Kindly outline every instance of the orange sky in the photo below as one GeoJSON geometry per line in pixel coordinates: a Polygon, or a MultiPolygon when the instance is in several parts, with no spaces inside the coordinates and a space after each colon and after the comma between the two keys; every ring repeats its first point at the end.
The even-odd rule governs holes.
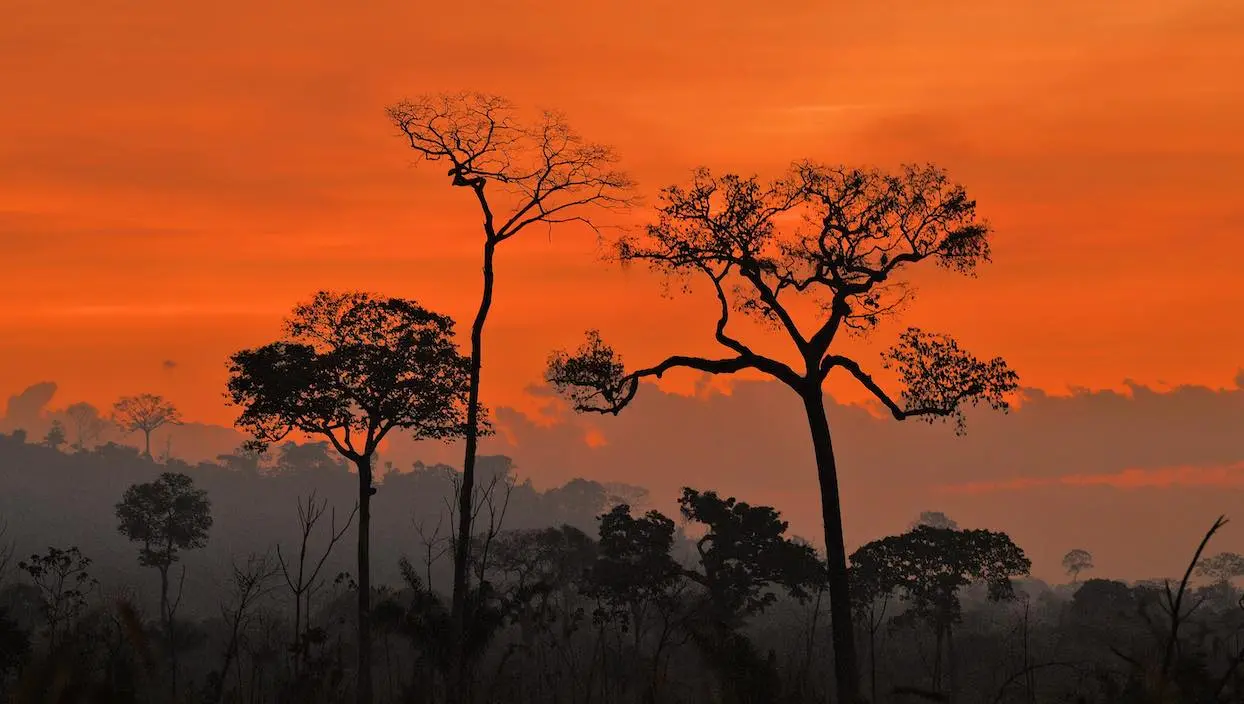
{"type": "MultiPolygon", "coordinates": [[[[0,37],[0,217],[0,394],[49,378],[59,383],[56,406],[82,398],[104,406],[118,395],[150,390],[172,397],[192,419],[229,423],[222,396],[227,354],[271,339],[284,312],[317,289],[350,287],[408,296],[467,322],[479,291],[477,218],[467,195],[446,185],[440,168],[418,168],[385,119],[385,104],[427,91],[473,89],[502,93],[523,106],[559,108],[589,138],[614,144],[647,196],[699,165],[771,174],[795,158],[890,165],[902,160],[937,161],[966,185],[996,229],[995,260],[976,280],[932,279],[906,320],[956,335],[973,351],[1006,356],[1028,385],[1058,392],[1070,386],[1115,387],[1121,382],[1227,384],[1244,362],[1244,288],[1238,285],[1244,259],[1244,88],[1229,66],[1244,66],[1244,6],[1235,0],[969,0],[948,4],[911,0],[805,3],[802,11],[733,0],[449,3],[227,0],[211,3],[98,0],[70,11],[42,0],[5,0],[0,37]]],[[[484,396],[491,405],[533,406],[523,388],[539,380],[548,349],[575,343],[585,327],[597,327],[636,363],[670,351],[711,352],[712,300],[664,301],[648,276],[602,269],[591,234],[571,227],[548,236],[534,229],[500,253],[498,299],[488,333],[484,396]]]]}

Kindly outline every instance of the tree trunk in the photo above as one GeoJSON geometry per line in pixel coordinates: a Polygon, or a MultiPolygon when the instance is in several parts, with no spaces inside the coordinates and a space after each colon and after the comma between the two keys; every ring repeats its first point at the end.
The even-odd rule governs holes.
{"type": "Polygon", "coordinates": [[[957,698],[957,661],[954,637],[954,629],[953,625],[948,625],[946,629],[947,659],[948,685],[948,701],[952,704],[957,698]]]}
{"type": "Polygon", "coordinates": [[[801,392],[810,428],[816,460],[821,499],[827,561],[835,678],[839,704],[857,704],[861,702],[848,576],[836,463],[821,388],[801,392]]]}
{"type": "Polygon", "coordinates": [[[168,603],[168,594],[169,588],[168,573],[169,565],[160,565],[158,568],[160,575],[161,586],[160,591],[160,621],[162,626],[167,633],[170,621],[168,603]]]}
{"type": "Polygon", "coordinates": [[[151,460],[152,457],[150,447],[150,441],[151,431],[144,429],[145,445],[144,456],[151,460]]]}
{"type": "Polygon", "coordinates": [[[370,602],[370,559],[369,552],[370,500],[372,492],[371,459],[369,455],[356,461],[359,478],[359,514],[357,560],[358,581],[357,628],[357,677],[356,698],[357,704],[371,704],[373,698],[372,693],[370,602]]]}
{"type": "Polygon", "coordinates": [[[872,702],[877,702],[877,672],[876,649],[876,635],[879,625],[874,626],[870,617],[869,636],[870,686],[872,702]]]}
{"type": "Polygon", "coordinates": [[[493,262],[496,244],[489,236],[485,243],[483,258],[483,290],[480,305],[472,326],[470,370],[462,483],[459,496],[457,543],[455,547],[451,615],[450,652],[450,701],[467,701],[463,689],[470,679],[466,676],[464,659],[466,624],[466,604],[470,550],[476,458],[478,445],[480,380],[482,364],[482,339],[484,327],[492,302],[494,282],[493,262]]]}

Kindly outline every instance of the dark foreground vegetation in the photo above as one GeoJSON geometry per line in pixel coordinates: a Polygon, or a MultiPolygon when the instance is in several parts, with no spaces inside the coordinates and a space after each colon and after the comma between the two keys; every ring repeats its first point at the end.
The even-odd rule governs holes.
{"type": "MultiPolygon", "coordinates": [[[[15,435],[0,436],[0,508],[7,520],[0,601],[0,685],[5,696],[19,702],[337,702],[355,699],[357,630],[351,544],[357,479],[325,444],[284,444],[263,458],[244,452],[197,465],[149,459],[130,447],[108,444],[77,451],[15,435]]],[[[823,560],[810,546],[790,537],[777,512],[705,491],[685,489],[674,518],[641,509],[643,490],[580,480],[541,493],[516,477],[505,458],[484,458],[472,550],[468,648],[472,702],[821,702],[831,700],[830,643],[823,560]]],[[[1244,693],[1244,605],[1232,579],[1244,572],[1244,558],[1202,550],[1186,578],[1160,584],[1081,579],[1092,557],[1077,549],[1064,562],[1073,583],[1053,586],[1027,577],[1028,560],[1003,532],[961,529],[941,514],[927,513],[905,531],[863,546],[851,556],[857,642],[863,656],[864,690],[874,701],[1037,702],[1233,702],[1244,693]]],[[[372,598],[373,696],[376,702],[445,702],[452,512],[461,474],[445,467],[386,474],[379,484],[372,598]]]]}

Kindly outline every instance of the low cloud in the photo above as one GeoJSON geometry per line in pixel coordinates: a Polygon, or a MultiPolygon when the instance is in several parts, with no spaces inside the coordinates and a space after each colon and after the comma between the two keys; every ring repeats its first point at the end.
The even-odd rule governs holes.
{"type": "Polygon", "coordinates": [[[1240,489],[1244,487],[1244,462],[1225,466],[1211,467],[1194,467],[1188,466],[1151,469],[1129,469],[1114,473],[1096,474],[1079,474],[1045,479],[1021,478],[1000,482],[973,482],[937,487],[937,491],[947,494],[961,494],[976,495],[1012,491],[1021,491],[1038,487],[1058,485],[1069,486],[1104,486],[1122,489],[1149,488],[1200,487],[1240,489]]]}

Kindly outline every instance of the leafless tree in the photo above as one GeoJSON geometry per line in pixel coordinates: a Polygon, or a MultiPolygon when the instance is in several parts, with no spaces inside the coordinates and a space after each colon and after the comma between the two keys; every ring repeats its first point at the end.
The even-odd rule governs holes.
{"type": "Polygon", "coordinates": [[[15,542],[11,540],[6,541],[5,538],[8,532],[8,524],[7,520],[0,520],[0,587],[3,587],[11,567],[16,548],[15,542]]]}
{"type": "Polygon", "coordinates": [[[81,451],[93,445],[103,434],[108,426],[108,421],[100,416],[99,411],[89,403],[79,402],[66,407],[65,412],[73,425],[75,439],[73,445],[75,450],[81,451]]]}
{"type": "Polygon", "coordinates": [[[836,460],[824,403],[823,384],[832,370],[845,370],[899,420],[953,418],[962,432],[964,406],[984,403],[1005,411],[1009,394],[1017,388],[1017,377],[1001,359],[979,360],[947,336],[909,327],[884,357],[883,366],[894,370],[905,388],[898,399],[890,394],[853,358],[835,352],[840,332],[866,334],[905,308],[913,288],[901,277],[909,267],[927,260],[966,275],[989,258],[988,225],[976,217],[976,204],[936,166],[907,166],[898,174],[801,162],[769,186],[734,174],[717,177],[706,169],[696,170],[690,185],[665,188],[656,221],[643,232],[616,240],[613,254],[622,263],[641,262],[688,288],[691,277],[711,286],[719,307],[712,338],[729,354],[720,358],[673,354],[656,365],[628,372],[617,355],[593,330],[577,353],[556,352],[550,359],[547,381],[567,395],[578,410],[618,414],[634,397],[641,381],[680,368],[715,374],[761,372],[794,390],[805,409],[816,459],[827,554],[838,701],[853,704],[860,698],[836,460]],[[778,333],[792,350],[789,359],[760,353],[728,328],[732,314],[741,314],[778,333]]]}
{"type": "Polygon", "coordinates": [[[229,603],[221,605],[221,613],[229,633],[222,663],[215,681],[214,701],[223,702],[225,690],[224,685],[230,669],[236,661],[242,636],[254,617],[253,611],[256,604],[269,595],[275,587],[272,581],[278,570],[268,555],[250,554],[244,563],[232,562],[229,583],[229,603]]]}
{"type": "Polygon", "coordinates": [[[294,599],[294,612],[293,667],[295,676],[299,675],[306,652],[306,644],[303,635],[303,616],[311,613],[310,599],[317,586],[323,582],[319,577],[323,567],[336,545],[347,532],[359,508],[356,504],[338,531],[336,522],[335,507],[331,510],[327,544],[313,566],[308,569],[308,544],[316,526],[327,510],[327,498],[317,503],[316,493],[312,491],[305,499],[299,499],[297,510],[300,532],[300,540],[296,571],[285,559],[278,544],[276,551],[280,571],[294,599]]]}
{"type": "MultiPolygon", "coordinates": [[[[597,228],[587,213],[594,208],[628,207],[633,183],[625,173],[616,169],[617,157],[609,147],[584,141],[558,113],[546,112],[531,125],[520,120],[513,106],[501,97],[476,93],[430,95],[403,101],[386,108],[388,117],[421,160],[446,164],[451,186],[468,189],[479,206],[483,239],[483,290],[471,332],[471,378],[462,488],[458,508],[459,534],[470,535],[479,429],[474,417],[479,405],[483,332],[494,294],[494,258],[497,247],[532,225],[577,222],[597,228]]],[[[462,541],[456,546],[451,612],[451,656],[456,678],[461,676],[465,599],[468,588],[469,541],[462,541]]]]}
{"type": "Polygon", "coordinates": [[[158,395],[144,393],[136,396],[122,397],[113,406],[113,422],[126,432],[142,432],[144,436],[144,455],[151,459],[151,432],[167,425],[182,425],[181,414],[174,405],[158,395]]]}
{"type": "MultiPolygon", "coordinates": [[[[435,525],[429,529],[426,518],[413,521],[415,530],[419,537],[423,550],[422,560],[424,567],[424,574],[425,584],[430,590],[432,583],[432,565],[446,553],[453,549],[453,539],[449,536],[442,536],[441,533],[445,526],[445,511],[438,511],[437,518],[435,525]]],[[[452,505],[448,514],[452,517],[452,505]]]]}

